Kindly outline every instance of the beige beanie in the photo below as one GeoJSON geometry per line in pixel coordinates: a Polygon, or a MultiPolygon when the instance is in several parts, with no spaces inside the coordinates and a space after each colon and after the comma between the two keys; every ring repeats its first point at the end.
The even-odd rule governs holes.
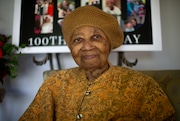
{"type": "Polygon", "coordinates": [[[73,33],[78,27],[87,26],[95,27],[99,29],[104,32],[104,33],[110,41],[111,43],[111,48],[113,49],[119,47],[123,42],[123,33],[121,30],[116,18],[109,14],[96,7],[92,6],[82,6],[84,7],[79,7],[77,8],[72,12],[67,15],[64,19],[62,25],[62,30],[63,36],[68,46],[69,46],[71,38],[73,33]]]}

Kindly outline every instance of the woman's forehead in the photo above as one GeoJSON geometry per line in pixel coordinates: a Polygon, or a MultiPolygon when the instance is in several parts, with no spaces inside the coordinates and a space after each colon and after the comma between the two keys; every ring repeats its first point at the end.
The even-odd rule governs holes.
{"type": "Polygon", "coordinates": [[[103,31],[100,29],[96,27],[88,26],[83,26],[76,28],[74,32],[73,31],[73,35],[80,32],[86,33],[87,32],[94,32],[92,33],[98,32],[100,34],[104,34],[105,35],[103,31]]]}

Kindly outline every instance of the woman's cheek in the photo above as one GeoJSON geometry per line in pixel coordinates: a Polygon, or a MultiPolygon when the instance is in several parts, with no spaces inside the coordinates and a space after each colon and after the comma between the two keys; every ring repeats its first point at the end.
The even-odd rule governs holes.
{"type": "Polygon", "coordinates": [[[80,50],[81,46],[80,48],[80,45],[75,45],[77,46],[71,46],[70,49],[73,56],[78,56],[78,54],[80,50]]]}

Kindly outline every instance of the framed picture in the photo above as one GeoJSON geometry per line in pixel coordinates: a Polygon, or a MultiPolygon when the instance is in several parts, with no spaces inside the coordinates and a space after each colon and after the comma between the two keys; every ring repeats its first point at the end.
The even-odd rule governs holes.
{"type": "Polygon", "coordinates": [[[14,9],[13,31],[12,38],[12,43],[17,45],[26,44],[26,48],[21,50],[24,53],[69,53],[70,51],[65,42],[63,38],[61,28],[61,24],[65,16],[80,6],[93,5],[112,15],[116,18],[119,23],[119,27],[123,30],[124,34],[124,41],[123,45],[117,48],[112,51],[158,51],[162,50],[161,26],[160,17],[160,11],[159,0],[28,0],[15,0],[14,9]]]}

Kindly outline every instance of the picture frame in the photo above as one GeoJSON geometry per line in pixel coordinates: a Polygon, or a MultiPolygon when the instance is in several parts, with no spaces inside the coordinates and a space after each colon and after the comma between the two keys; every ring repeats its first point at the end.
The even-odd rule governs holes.
{"type": "MultiPolygon", "coordinates": [[[[35,11],[36,9],[35,4],[36,6],[36,0],[29,1],[25,0],[15,0],[14,5],[14,17],[13,24],[12,43],[18,46],[21,44],[27,44],[26,48],[21,50],[22,53],[70,53],[70,51],[63,39],[60,25],[61,19],[58,14],[59,14],[58,9],[59,2],[63,2],[63,0],[54,0],[53,7],[54,5],[54,9],[53,17],[49,20],[53,23],[51,27],[53,31],[45,33],[39,31],[35,29],[36,21],[35,11]]],[[[142,24],[141,29],[127,32],[125,31],[125,27],[128,19],[133,18],[127,15],[128,11],[127,4],[130,0],[113,0],[119,4],[115,4],[117,7],[120,6],[121,14],[121,18],[120,26],[124,33],[124,44],[112,51],[116,51],[114,52],[123,51],[162,51],[161,23],[160,16],[160,9],[159,0],[138,0],[141,1],[145,1],[144,5],[145,7],[145,13],[144,24],[142,24]]],[[[70,0],[72,5],[71,4],[71,8],[75,9],[80,6],[84,6],[86,0],[70,0]]],[[[105,9],[107,0],[97,0],[98,6],[101,9],[106,12],[105,9]]],[[[44,19],[48,17],[47,14],[42,17],[44,22],[44,19]]],[[[136,0],[131,0],[135,3],[136,0]]],[[[39,18],[39,23],[41,21],[39,18]]],[[[46,26],[45,28],[44,30],[46,30],[46,26]]],[[[41,0],[44,1],[46,0],[41,0]]]]}

